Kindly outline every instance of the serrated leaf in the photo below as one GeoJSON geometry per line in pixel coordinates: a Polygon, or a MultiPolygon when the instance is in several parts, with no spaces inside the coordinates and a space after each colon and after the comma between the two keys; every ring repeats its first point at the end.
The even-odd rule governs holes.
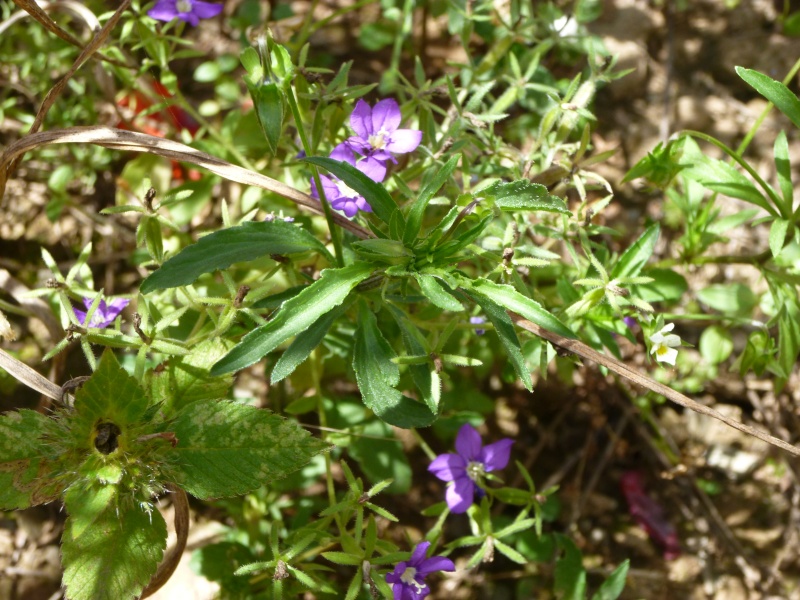
{"type": "Polygon", "coordinates": [[[449,159],[440,169],[437,169],[432,179],[420,192],[408,211],[406,228],[403,234],[403,241],[407,244],[412,244],[416,239],[421,228],[422,220],[427,205],[437,192],[446,182],[452,174],[461,158],[461,154],[456,154],[449,159]]]}
{"type": "Polygon", "coordinates": [[[179,441],[172,452],[177,459],[173,469],[178,485],[196,497],[206,499],[241,495],[298,470],[316,455],[330,447],[326,443],[314,437],[293,422],[282,418],[266,410],[226,401],[191,404],[178,414],[170,427],[179,441]]]}
{"type": "Polygon", "coordinates": [[[62,539],[62,562],[64,569],[63,583],[66,587],[68,600],[125,600],[137,598],[156,570],[166,546],[167,534],[166,523],[157,509],[147,513],[139,503],[121,498],[101,488],[73,486],[67,496],[67,510],[69,514],[62,539]]]}
{"type": "Polygon", "coordinates": [[[512,321],[504,309],[487,297],[473,291],[468,294],[482,309],[494,327],[494,331],[498,336],[517,375],[527,389],[531,392],[533,383],[522,353],[520,343],[512,321]]]}
{"type": "Polygon", "coordinates": [[[469,287],[474,291],[506,309],[514,312],[552,332],[567,338],[574,339],[575,335],[568,327],[534,300],[523,295],[510,286],[496,283],[483,279],[469,280],[469,287]]]}
{"type": "Polygon", "coordinates": [[[390,360],[396,355],[378,328],[376,316],[363,304],[359,312],[359,323],[355,338],[353,366],[364,404],[386,423],[402,428],[425,427],[429,425],[435,420],[436,416],[427,406],[404,395],[394,387],[399,381],[399,367],[390,360]]]}
{"type": "Polygon", "coordinates": [[[497,182],[482,192],[487,196],[494,196],[495,205],[503,211],[539,211],[550,212],[568,215],[572,214],[562,199],[549,194],[547,188],[543,185],[524,180],[520,180],[508,183],[497,182]]]}
{"type": "Polygon", "coordinates": [[[56,458],[42,436],[56,434],[53,421],[47,417],[32,410],[23,409],[15,412],[10,412],[0,417],[0,510],[10,510],[26,508],[55,500],[63,491],[63,483],[59,484],[48,477],[53,474],[56,458]]]}
{"type": "Polygon", "coordinates": [[[257,118],[272,154],[276,154],[282,130],[283,118],[283,99],[281,91],[276,83],[264,83],[260,85],[251,83],[248,77],[244,79],[254,104],[257,118]]]}
{"type": "Polygon", "coordinates": [[[435,276],[421,273],[414,273],[414,276],[418,283],[423,294],[436,306],[445,310],[455,312],[459,312],[465,310],[463,306],[453,295],[435,276]]]}
{"type": "Polygon", "coordinates": [[[325,314],[343,302],[352,289],[371,274],[374,267],[366,263],[357,263],[343,268],[324,270],[318,280],[284,303],[278,313],[269,322],[246,335],[236,347],[212,367],[211,375],[219,375],[242,369],[259,360],[288,339],[304,331],[325,314]]]}
{"type": "Polygon", "coordinates": [[[270,378],[271,384],[275,384],[293,373],[295,369],[299,366],[322,341],[335,320],[346,310],[347,306],[340,306],[327,313],[306,329],[303,335],[298,335],[290,345],[283,353],[275,365],[270,378]]]}
{"type": "Polygon", "coordinates": [[[174,414],[188,404],[201,400],[213,400],[225,397],[233,382],[232,376],[228,375],[213,377],[209,374],[209,369],[233,346],[232,342],[222,339],[215,339],[202,342],[193,348],[188,356],[171,358],[161,372],[151,372],[147,376],[151,397],[159,399],[163,404],[164,414],[174,414]]]}
{"type": "Polygon", "coordinates": [[[276,220],[261,222],[249,222],[215,232],[203,237],[168,260],[156,271],[146,278],[140,286],[141,293],[146,294],[156,290],[176,287],[191,284],[202,274],[224,269],[237,262],[248,261],[274,254],[280,255],[297,253],[312,250],[323,254],[333,263],[332,257],[322,243],[307,231],[290,223],[276,220]]]}
{"type": "Polygon", "coordinates": [[[656,223],[646,229],[642,234],[620,257],[611,272],[611,277],[616,278],[631,277],[638,276],[645,265],[652,255],[654,249],[660,233],[660,225],[656,223]]]}
{"type": "Polygon", "coordinates": [[[374,181],[355,167],[347,163],[324,157],[307,157],[305,161],[325,169],[343,181],[348,186],[366,199],[376,216],[388,226],[391,222],[393,213],[398,210],[396,203],[382,185],[374,181]]]}
{"type": "Polygon", "coordinates": [[[769,101],[773,103],[779,110],[791,120],[796,127],[800,128],[800,101],[796,95],[792,92],[783,84],[757,71],[737,66],[735,68],[736,72],[741,78],[769,101]]]}

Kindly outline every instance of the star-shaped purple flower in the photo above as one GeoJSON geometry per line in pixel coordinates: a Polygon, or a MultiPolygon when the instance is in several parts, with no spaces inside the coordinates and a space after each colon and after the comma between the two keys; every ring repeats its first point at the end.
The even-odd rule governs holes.
{"type": "Polygon", "coordinates": [[[411,152],[419,146],[422,138],[422,131],[412,129],[399,129],[402,117],[398,104],[394,99],[385,99],[378,102],[372,108],[363,100],[358,101],[350,117],[350,125],[356,134],[335,148],[332,157],[344,147],[364,156],[364,162],[375,163],[370,167],[374,169],[382,168],[381,177],[376,181],[382,181],[386,170],[385,161],[397,162],[393,155],[411,152]]]}
{"type": "Polygon", "coordinates": [[[162,21],[170,21],[177,18],[188,23],[193,26],[197,26],[200,19],[205,19],[214,17],[222,12],[223,8],[222,4],[211,3],[198,0],[158,0],[154,6],[147,13],[151,18],[162,21]]]}
{"type": "Polygon", "coordinates": [[[74,307],[73,308],[74,313],[81,324],[88,327],[101,328],[105,328],[112,324],[116,318],[130,302],[130,300],[120,298],[112,300],[108,303],[102,298],[93,314],[91,320],[87,325],[86,321],[87,313],[93,302],[92,298],[83,298],[83,303],[87,311],[82,311],[74,307]]]}
{"type": "Polygon", "coordinates": [[[429,558],[424,558],[431,543],[426,541],[418,544],[415,548],[409,560],[401,562],[396,566],[393,572],[386,575],[386,582],[392,584],[394,600],[419,600],[430,594],[430,589],[424,580],[427,575],[437,571],[455,571],[455,565],[450,559],[440,556],[436,556],[429,558]]]}
{"type": "Polygon", "coordinates": [[[510,458],[510,452],[513,440],[506,438],[494,443],[484,446],[476,429],[469,424],[464,424],[459,431],[455,441],[456,454],[443,454],[434,459],[427,469],[442,481],[453,482],[447,489],[446,494],[447,505],[453,513],[464,513],[473,504],[475,492],[480,496],[486,494],[479,484],[485,473],[505,468],[510,458]]]}
{"type": "MultiPolygon", "coordinates": [[[[341,211],[348,217],[354,217],[359,210],[366,212],[372,212],[371,207],[364,197],[350,187],[343,181],[337,178],[324,175],[320,175],[322,186],[327,200],[333,209],[341,211]]],[[[349,163],[374,181],[379,181],[380,172],[373,163],[362,160],[356,163],[352,152],[340,152],[335,155],[331,154],[332,158],[349,163]]],[[[312,178],[311,185],[311,197],[319,199],[318,191],[312,178]]],[[[382,172],[385,173],[385,166],[382,172]]]]}

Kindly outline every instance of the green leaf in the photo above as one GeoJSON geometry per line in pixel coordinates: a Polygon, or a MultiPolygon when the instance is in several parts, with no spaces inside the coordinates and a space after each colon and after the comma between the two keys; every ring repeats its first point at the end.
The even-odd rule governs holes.
{"type": "Polygon", "coordinates": [[[611,275],[612,278],[634,277],[639,275],[642,269],[650,258],[652,254],[659,236],[660,228],[657,223],[647,228],[642,234],[621,256],[612,270],[611,275]]]}
{"type": "Polygon", "coordinates": [[[568,215],[572,214],[562,199],[549,194],[545,186],[525,180],[520,180],[508,183],[497,182],[481,193],[485,195],[494,197],[495,205],[503,211],[538,211],[551,212],[568,215]]]}
{"type": "Polygon", "coordinates": [[[769,239],[769,246],[773,257],[776,257],[780,254],[784,247],[786,239],[786,235],[790,225],[789,220],[777,218],[773,220],[770,228],[769,239]]]}
{"type": "Polygon", "coordinates": [[[654,280],[649,283],[636,286],[635,291],[638,297],[647,302],[675,301],[681,298],[688,289],[688,284],[685,278],[678,273],[670,269],[649,269],[643,273],[654,280]]]}
{"type": "Polygon", "coordinates": [[[188,404],[201,400],[214,400],[225,397],[233,382],[232,376],[228,375],[213,377],[209,374],[209,368],[234,346],[232,342],[223,339],[205,340],[192,348],[188,356],[171,358],[164,369],[159,372],[151,372],[147,374],[146,381],[149,385],[150,397],[159,399],[163,404],[164,414],[174,414],[188,404]]]}
{"type": "Polygon", "coordinates": [[[298,335],[277,361],[271,375],[270,381],[273,385],[282,380],[293,373],[295,369],[299,366],[322,341],[335,320],[346,310],[347,306],[343,305],[332,310],[318,319],[315,323],[308,327],[302,335],[298,335]]]}
{"type": "Polygon", "coordinates": [[[363,561],[363,557],[342,552],[334,551],[327,552],[323,552],[322,556],[328,560],[335,563],[335,564],[351,566],[360,566],[363,561]]]}
{"type": "Polygon", "coordinates": [[[407,453],[389,425],[376,419],[370,419],[358,427],[360,436],[354,436],[353,441],[347,449],[348,455],[358,462],[360,467],[371,483],[378,483],[387,479],[392,481],[388,488],[388,493],[395,494],[407,493],[411,486],[412,472],[407,453]]]}
{"type": "Polygon", "coordinates": [[[69,514],[62,539],[62,562],[64,569],[63,583],[66,587],[68,600],[125,600],[137,598],[156,570],[166,546],[167,530],[163,517],[157,510],[146,511],[139,502],[119,497],[115,486],[72,486],[66,497],[66,507],[69,514]]]}
{"type": "Polygon", "coordinates": [[[393,213],[398,210],[396,203],[382,185],[373,181],[366,175],[350,164],[325,157],[307,157],[305,161],[325,169],[343,181],[348,186],[366,199],[376,216],[387,225],[391,222],[393,213]]]}
{"type": "Polygon", "coordinates": [[[697,298],[708,306],[725,314],[734,316],[739,315],[749,315],[758,302],[758,298],[749,286],[737,283],[732,284],[713,284],[697,292],[697,298]]]}
{"type": "Polygon", "coordinates": [[[353,366],[364,404],[386,423],[402,428],[425,427],[429,425],[436,419],[436,415],[425,405],[405,396],[394,387],[399,383],[399,367],[390,360],[396,356],[378,327],[376,317],[366,305],[362,304],[359,311],[359,322],[355,338],[353,366]]]}
{"type": "Polygon", "coordinates": [[[793,190],[790,158],[788,144],[785,132],[782,129],[777,136],[774,145],[774,156],[777,176],[783,199],[785,208],[785,214],[789,214],[792,210],[793,190]]]}
{"type": "Polygon", "coordinates": [[[584,600],[586,591],[586,572],[583,567],[581,553],[573,541],[564,535],[556,534],[556,540],[559,547],[565,553],[556,561],[554,591],[558,592],[560,600],[584,600]]]}
{"type": "Polygon", "coordinates": [[[494,548],[514,562],[521,564],[527,564],[528,560],[524,556],[514,549],[500,540],[494,538],[494,548]]]}
{"type": "MultiPolygon", "coordinates": [[[[433,413],[438,413],[439,403],[441,399],[442,385],[441,376],[428,364],[413,364],[408,366],[411,376],[425,403],[433,413]]],[[[392,305],[387,305],[401,330],[405,347],[408,353],[413,356],[428,356],[430,351],[426,344],[424,337],[414,324],[410,321],[402,310],[392,305]]]]}
{"type": "Polygon", "coordinates": [[[463,306],[441,282],[432,275],[420,273],[414,273],[415,278],[419,284],[422,292],[434,305],[444,310],[455,312],[459,312],[464,310],[463,306]]]}
{"type": "Polygon", "coordinates": [[[57,458],[42,436],[58,434],[53,421],[41,414],[31,410],[24,409],[14,412],[10,412],[0,417],[0,509],[5,510],[21,509],[49,502],[59,497],[63,490],[64,484],[59,484],[51,479],[57,458]]]}
{"type": "Polygon", "coordinates": [[[773,103],[781,112],[789,118],[796,127],[800,128],[800,101],[795,94],[788,89],[784,84],[773,79],[757,71],[737,66],[735,68],[737,73],[741,78],[769,101],[773,103]]]}
{"type": "Polygon", "coordinates": [[[473,291],[467,293],[482,309],[494,327],[494,329],[500,340],[518,377],[530,392],[533,385],[529,370],[526,364],[513,323],[504,309],[487,297],[473,291]]]}
{"type": "Polygon", "coordinates": [[[575,334],[557,318],[541,306],[538,302],[519,293],[511,286],[495,283],[484,279],[468,280],[462,279],[462,287],[466,281],[472,290],[490,299],[506,309],[516,313],[550,331],[567,338],[575,339],[575,334]]]}
{"type": "Polygon", "coordinates": [[[146,294],[156,290],[171,288],[191,284],[202,274],[229,267],[233,263],[252,260],[274,254],[282,255],[303,252],[311,250],[321,253],[333,262],[331,255],[321,242],[304,229],[283,221],[276,220],[261,222],[249,222],[215,232],[203,237],[194,244],[187,247],[164,263],[160,268],[145,279],[140,288],[142,293],[146,294]]]}
{"type": "Polygon", "coordinates": [[[451,176],[461,158],[461,154],[456,154],[449,159],[441,168],[436,170],[434,176],[431,180],[420,192],[408,211],[406,229],[403,235],[403,241],[409,245],[415,241],[420,231],[423,217],[428,203],[451,176]]]}
{"type": "Polygon", "coordinates": [[[293,422],[282,418],[266,410],[226,401],[196,403],[188,406],[176,416],[170,427],[179,441],[172,452],[177,459],[173,469],[177,484],[195,497],[206,499],[241,495],[298,470],[319,453],[327,449],[328,445],[310,434],[293,422]]]}
{"type": "Polygon", "coordinates": [[[611,574],[603,583],[596,593],[593,595],[591,600],[616,600],[621,594],[624,589],[627,575],[630,564],[630,560],[626,558],[611,574]]]}
{"type": "Polygon", "coordinates": [[[380,262],[393,265],[406,263],[413,257],[413,253],[401,242],[397,240],[379,239],[368,239],[352,243],[351,247],[360,257],[373,262],[380,262]]]}
{"type": "Polygon", "coordinates": [[[259,360],[289,338],[303,332],[325,314],[343,302],[352,289],[371,274],[374,267],[366,263],[357,263],[340,269],[325,269],[318,280],[284,303],[278,313],[266,324],[247,334],[235,348],[211,368],[211,375],[219,375],[242,369],[259,360]]]}
{"type": "Polygon", "coordinates": [[[284,109],[282,92],[276,83],[252,84],[247,76],[245,81],[254,104],[259,124],[264,134],[271,152],[276,154],[282,131],[284,109]]]}
{"type": "Polygon", "coordinates": [[[732,352],[734,347],[733,341],[731,335],[727,329],[723,327],[714,325],[705,329],[701,335],[699,342],[699,350],[701,354],[707,361],[713,365],[719,364],[726,360],[732,352]]]}
{"type": "Polygon", "coordinates": [[[779,327],[778,362],[787,374],[791,373],[800,352],[800,307],[795,299],[787,299],[781,309],[778,323],[779,327]]]}

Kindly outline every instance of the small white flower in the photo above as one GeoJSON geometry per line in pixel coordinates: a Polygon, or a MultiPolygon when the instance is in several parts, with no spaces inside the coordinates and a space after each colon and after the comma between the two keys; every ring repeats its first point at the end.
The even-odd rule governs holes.
{"type": "Polygon", "coordinates": [[[5,339],[9,341],[12,341],[16,339],[16,334],[9,323],[4,314],[0,310],[0,339],[5,339]]]}
{"type": "Polygon", "coordinates": [[[679,335],[667,333],[674,329],[674,322],[666,325],[659,331],[650,336],[651,348],[650,353],[655,355],[655,359],[659,362],[664,362],[674,366],[678,353],[677,348],[682,344],[679,335]]]}

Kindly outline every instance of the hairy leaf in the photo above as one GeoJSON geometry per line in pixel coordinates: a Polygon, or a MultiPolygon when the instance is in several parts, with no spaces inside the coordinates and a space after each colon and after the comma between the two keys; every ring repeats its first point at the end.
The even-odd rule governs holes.
{"type": "Polygon", "coordinates": [[[549,194],[545,186],[525,180],[520,180],[508,183],[497,182],[482,192],[487,196],[493,196],[497,207],[505,211],[543,211],[571,215],[571,213],[562,199],[549,194]]]}

